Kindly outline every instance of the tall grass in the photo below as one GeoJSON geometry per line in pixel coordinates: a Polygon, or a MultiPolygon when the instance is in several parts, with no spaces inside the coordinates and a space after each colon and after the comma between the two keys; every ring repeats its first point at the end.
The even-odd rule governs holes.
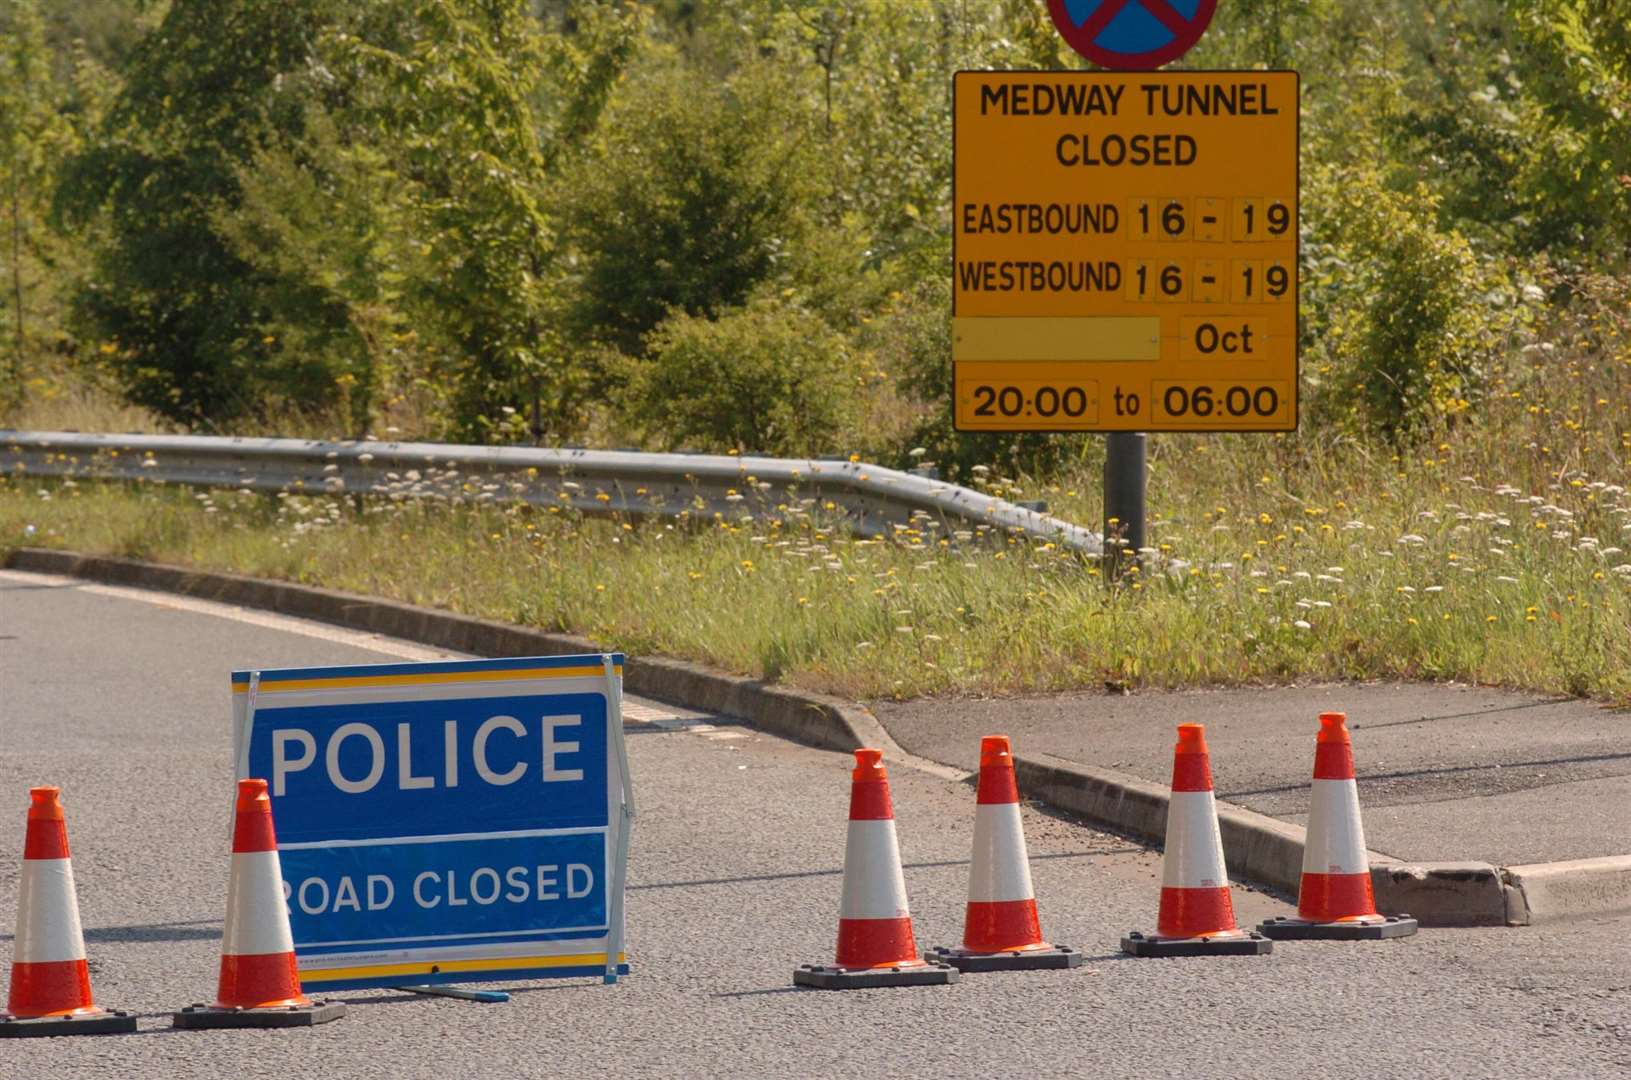
{"type": "Polygon", "coordinates": [[[1312,500],[1295,491],[1324,461],[1320,455],[1295,477],[1264,472],[1245,499],[1229,495],[1184,507],[1164,495],[1154,533],[1169,562],[1156,557],[1124,587],[1106,588],[1096,564],[1013,537],[993,546],[925,523],[890,540],[859,540],[796,509],[773,521],[683,525],[587,518],[494,499],[457,505],[413,499],[353,502],[320,496],[39,481],[15,474],[0,485],[0,534],[5,545],[44,544],[228,569],[370,593],[552,629],[578,631],[636,653],[659,652],[861,698],[953,692],[996,693],[1089,686],[1226,684],[1314,677],[1459,679],[1631,701],[1631,500],[1624,486],[1571,472],[1539,494],[1501,482],[1447,475],[1441,459],[1349,478],[1341,497],[1312,500]]]}

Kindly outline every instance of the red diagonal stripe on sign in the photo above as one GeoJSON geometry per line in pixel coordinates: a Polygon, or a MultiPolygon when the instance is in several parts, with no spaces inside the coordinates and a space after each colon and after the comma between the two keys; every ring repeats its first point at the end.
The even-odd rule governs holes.
{"type": "Polygon", "coordinates": [[[1162,23],[1175,37],[1184,38],[1193,33],[1193,27],[1188,19],[1170,5],[1167,0],[1139,0],[1146,11],[1162,23]]]}
{"type": "Polygon", "coordinates": [[[1109,24],[1132,0],[1104,0],[1083,25],[1081,29],[1087,41],[1095,41],[1100,33],[1104,31],[1109,24]]]}

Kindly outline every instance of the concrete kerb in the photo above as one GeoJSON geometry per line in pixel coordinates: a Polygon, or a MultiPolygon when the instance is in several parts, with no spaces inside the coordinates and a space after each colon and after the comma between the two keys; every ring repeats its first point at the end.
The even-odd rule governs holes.
{"type": "MultiPolygon", "coordinates": [[[[602,651],[590,640],[312,586],[64,551],[24,548],[12,551],[3,564],[12,569],[72,576],[256,608],[484,656],[543,655],[602,651]]],[[[1620,914],[1631,911],[1631,855],[1501,868],[1481,863],[1408,863],[1372,851],[1372,875],[1379,909],[1388,914],[1410,913],[1425,926],[1527,925],[1555,919],[1620,914]]],[[[950,780],[968,780],[970,773],[906,753],[867,708],[841,699],[717,672],[695,663],[659,658],[629,658],[624,683],[630,692],[725,716],[803,744],[844,752],[869,745],[884,749],[888,761],[950,780]]],[[[1112,770],[1088,767],[1042,753],[1015,757],[1018,785],[1027,797],[1155,845],[1164,843],[1168,788],[1112,770]]],[[[1233,874],[1294,895],[1299,887],[1305,829],[1219,800],[1219,827],[1233,874]]]]}
{"type": "Polygon", "coordinates": [[[1558,918],[1615,914],[1631,906],[1631,854],[1551,863],[1514,866],[1501,870],[1509,901],[1507,920],[1508,925],[1526,925],[1558,918]]]}
{"type": "MultiPolygon", "coordinates": [[[[1471,862],[1407,863],[1377,852],[1369,852],[1378,909],[1385,914],[1411,914],[1424,926],[1514,926],[1555,919],[1631,912],[1631,856],[1506,868],[1471,862]]],[[[1043,753],[1015,756],[1017,785],[1026,796],[1154,845],[1164,844],[1169,793],[1166,787],[1111,770],[1088,767],[1043,753]]],[[[1295,896],[1300,885],[1305,829],[1221,800],[1217,803],[1219,827],[1231,874],[1295,896]]]]}
{"type": "MultiPolygon", "coordinates": [[[[1468,862],[1407,863],[1371,852],[1371,872],[1378,910],[1385,914],[1411,914],[1423,926],[1509,926],[1508,913],[1522,902],[1512,896],[1501,869],[1486,863],[1468,862]]],[[[1626,899],[1631,907],[1631,894],[1626,899]]]]}
{"type": "MultiPolygon", "coordinates": [[[[1017,785],[1028,796],[1149,843],[1164,844],[1169,794],[1167,787],[1112,770],[1088,767],[1046,754],[1026,754],[1015,759],[1017,785]]],[[[1219,828],[1231,873],[1294,894],[1299,888],[1305,830],[1221,800],[1217,802],[1219,828]]]]}

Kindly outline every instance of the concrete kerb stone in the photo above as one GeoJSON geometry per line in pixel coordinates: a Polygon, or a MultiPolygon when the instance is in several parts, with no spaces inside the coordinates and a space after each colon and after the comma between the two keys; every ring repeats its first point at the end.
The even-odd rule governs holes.
{"type": "Polygon", "coordinates": [[[1498,867],[1486,863],[1464,862],[1411,863],[1373,854],[1371,860],[1372,883],[1378,910],[1385,914],[1409,914],[1425,927],[1462,926],[1509,926],[1508,912],[1521,904],[1521,897],[1513,899],[1498,867]]]}
{"type": "MultiPolygon", "coordinates": [[[[604,651],[587,638],[538,630],[329,589],[227,573],[196,570],[129,559],[36,548],[15,549],[4,562],[11,569],[49,573],[178,594],[312,620],[481,656],[555,655],[604,651]]],[[[729,717],[764,731],[811,746],[843,752],[870,745],[884,749],[888,761],[952,780],[962,780],[968,773],[909,754],[894,741],[870,710],[846,700],[713,671],[698,664],[658,657],[630,657],[625,668],[625,688],[630,692],[729,717]]]]}
{"type": "Polygon", "coordinates": [[[1304,829],[1227,802],[1218,801],[1219,827],[1230,869],[1244,879],[1265,883],[1295,896],[1300,886],[1306,833],[1304,829]]]}
{"type": "Polygon", "coordinates": [[[1528,925],[1555,919],[1615,915],[1631,909],[1631,854],[1550,863],[1513,866],[1501,870],[1510,901],[1507,916],[1508,925],[1528,925]]]}
{"type": "MultiPolygon", "coordinates": [[[[589,640],[311,586],[115,558],[24,547],[7,556],[6,567],[169,592],[271,611],[483,656],[544,655],[603,651],[589,640]]],[[[1482,863],[1408,863],[1371,851],[1372,875],[1378,907],[1385,914],[1410,913],[1424,926],[1524,925],[1557,919],[1631,912],[1631,855],[1501,868],[1482,863]]],[[[770,733],[819,748],[846,751],[869,745],[884,749],[887,760],[949,780],[966,782],[971,773],[906,753],[867,708],[838,698],[717,672],[696,663],[659,658],[629,658],[624,683],[630,692],[729,717],[770,733]]],[[[1169,792],[1165,786],[1107,769],[1088,767],[1044,753],[1015,757],[1017,786],[1030,798],[1155,845],[1164,843],[1169,792]]],[[[1295,896],[1299,886],[1305,830],[1227,802],[1218,801],[1219,826],[1230,867],[1239,876],[1295,896]]]]}

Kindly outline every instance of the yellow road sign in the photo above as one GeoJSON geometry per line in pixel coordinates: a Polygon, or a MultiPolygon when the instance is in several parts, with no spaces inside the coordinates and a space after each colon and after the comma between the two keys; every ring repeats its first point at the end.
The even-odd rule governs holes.
{"type": "Polygon", "coordinates": [[[1296,429],[1298,414],[1298,75],[1293,72],[959,72],[955,78],[953,416],[959,431],[1275,431],[1296,429]]]}

